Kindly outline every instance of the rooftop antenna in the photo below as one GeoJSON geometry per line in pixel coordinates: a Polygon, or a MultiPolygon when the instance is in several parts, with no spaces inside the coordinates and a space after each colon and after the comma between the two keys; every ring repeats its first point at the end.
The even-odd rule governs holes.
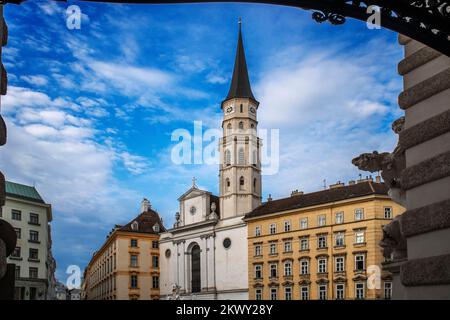
{"type": "Polygon", "coordinates": [[[324,179],[323,182],[323,187],[325,191],[326,188],[326,179],[324,179]]]}

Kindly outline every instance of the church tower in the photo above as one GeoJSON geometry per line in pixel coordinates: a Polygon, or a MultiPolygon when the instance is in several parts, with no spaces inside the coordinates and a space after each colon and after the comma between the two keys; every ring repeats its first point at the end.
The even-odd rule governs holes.
{"type": "Polygon", "coordinates": [[[261,204],[261,175],[260,152],[261,143],[257,135],[257,112],[259,104],[252,93],[248,73],[241,31],[241,21],[239,21],[239,29],[237,49],[232,80],[229,92],[221,106],[223,113],[223,137],[220,141],[220,155],[221,159],[219,179],[220,183],[220,198],[221,218],[229,218],[246,214],[261,204]]]}

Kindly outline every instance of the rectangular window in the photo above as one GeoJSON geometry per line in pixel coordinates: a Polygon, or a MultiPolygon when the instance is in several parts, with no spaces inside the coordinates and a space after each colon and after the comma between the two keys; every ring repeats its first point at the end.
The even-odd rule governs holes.
{"type": "Polygon", "coordinates": [[[335,246],[340,247],[344,246],[345,244],[345,233],[343,232],[339,232],[335,233],[335,246]]]}
{"type": "Polygon", "coordinates": [[[261,279],[262,277],[262,265],[255,265],[255,278],[257,279],[261,279]]]}
{"type": "Polygon", "coordinates": [[[345,298],[345,285],[343,284],[336,284],[336,299],[339,300],[344,300],[345,298]]]}
{"type": "Polygon", "coordinates": [[[277,264],[270,264],[270,277],[277,277],[277,264]]]}
{"type": "Polygon", "coordinates": [[[326,300],[327,298],[327,286],[325,285],[319,285],[318,288],[318,299],[321,300],[326,300]]]}
{"type": "Polygon", "coordinates": [[[138,247],[138,240],[136,239],[131,239],[130,242],[130,246],[133,247],[138,247]]]}
{"type": "Polygon", "coordinates": [[[159,256],[152,256],[152,267],[156,269],[157,268],[159,268],[159,256]]]}
{"type": "Polygon", "coordinates": [[[276,232],[276,223],[275,225],[274,223],[270,225],[269,229],[269,233],[271,234],[275,234],[276,232]]]}
{"type": "Polygon", "coordinates": [[[302,286],[300,290],[301,290],[301,300],[309,300],[309,287],[307,286],[302,286]]]}
{"type": "Polygon", "coordinates": [[[271,288],[270,291],[270,296],[271,300],[277,300],[277,289],[275,288],[271,288]]]}
{"type": "Polygon", "coordinates": [[[359,230],[355,232],[355,244],[363,244],[365,241],[365,234],[364,230],[359,230]]]}
{"type": "Polygon", "coordinates": [[[29,224],[35,225],[39,225],[39,215],[35,213],[30,213],[30,217],[29,224]]]}
{"type": "Polygon", "coordinates": [[[345,257],[341,256],[339,256],[335,258],[335,271],[338,272],[344,272],[345,270],[345,257]]]}
{"type": "Polygon", "coordinates": [[[138,288],[138,276],[136,275],[131,275],[130,278],[130,287],[133,288],[138,288]]]}
{"type": "Polygon", "coordinates": [[[284,292],[285,290],[285,300],[292,300],[292,287],[285,287],[284,292]]]}
{"type": "Polygon", "coordinates": [[[318,273],[326,273],[327,271],[327,260],[325,259],[319,259],[318,262],[318,273]]]}
{"type": "Polygon", "coordinates": [[[159,244],[158,241],[152,241],[152,248],[154,249],[158,249],[159,248],[159,244]]]}
{"type": "Polygon", "coordinates": [[[284,264],[284,275],[287,276],[291,276],[292,274],[292,262],[290,261],[286,261],[284,264]]]}
{"type": "Polygon", "coordinates": [[[326,235],[319,235],[318,238],[318,247],[319,249],[326,248],[327,246],[327,239],[326,235]]]}
{"type": "Polygon", "coordinates": [[[302,218],[300,221],[300,228],[303,229],[307,229],[308,227],[308,219],[306,218],[302,218]]]}
{"type": "Polygon", "coordinates": [[[255,248],[255,256],[261,256],[262,254],[262,246],[260,245],[255,245],[254,250],[255,248]]]}
{"type": "Polygon", "coordinates": [[[20,278],[20,266],[16,266],[15,269],[15,277],[16,279],[20,278]]]}
{"type": "Polygon", "coordinates": [[[14,228],[14,229],[16,233],[17,239],[21,239],[21,229],[19,228],[14,228]]]}
{"type": "Polygon", "coordinates": [[[292,242],[290,241],[285,241],[284,244],[284,252],[292,252],[292,242]]]}
{"type": "Polygon", "coordinates": [[[284,221],[284,232],[287,232],[291,231],[291,222],[287,220],[288,221],[284,221]]]}
{"type": "Polygon", "coordinates": [[[384,207],[384,218],[388,219],[392,219],[392,207],[384,207]]]}
{"type": "Polygon", "coordinates": [[[365,285],[362,281],[361,283],[356,283],[355,286],[355,298],[358,299],[364,299],[365,297],[365,285]]]}
{"type": "Polygon", "coordinates": [[[39,259],[38,250],[39,249],[30,248],[29,251],[29,259],[33,260],[37,260],[39,259]]]}
{"type": "Polygon", "coordinates": [[[318,218],[318,226],[325,226],[326,224],[326,216],[324,215],[319,215],[318,218]]]}
{"type": "Polygon", "coordinates": [[[38,268],[34,267],[30,267],[29,270],[29,278],[33,279],[37,279],[38,277],[38,268]]]}
{"type": "Polygon", "coordinates": [[[356,209],[355,210],[355,220],[363,220],[364,218],[364,210],[362,208],[358,208],[356,209]]]}
{"type": "Polygon", "coordinates": [[[261,236],[261,228],[262,227],[258,226],[256,227],[255,228],[255,236],[257,237],[261,236]]]}
{"type": "Polygon", "coordinates": [[[344,221],[344,212],[337,212],[335,218],[335,223],[338,224],[342,224],[344,221]]]}
{"type": "Polygon", "coordinates": [[[384,299],[390,300],[392,297],[392,282],[384,282],[384,299]]]}
{"type": "Polygon", "coordinates": [[[277,244],[275,243],[270,243],[270,247],[269,245],[270,250],[270,254],[276,254],[277,252],[277,244]]]}
{"type": "Polygon", "coordinates": [[[20,258],[21,256],[21,247],[15,247],[14,251],[11,253],[11,257],[20,258]]]}
{"type": "Polygon", "coordinates": [[[256,289],[255,292],[255,299],[258,300],[262,300],[262,289],[256,289]]]}
{"type": "Polygon", "coordinates": [[[365,255],[363,254],[359,254],[355,255],[355,270],[360,271],[366,270],[365,269],[365,255]]]}
{"type": "Polygon", "coordinates": [[[300,250],[308,250],[309,248],[309,241],[308,237],[301,237],[300,240],[300,250]]]}
{"type": "Polygon", "coordinates": [[[153,276],[152,279],[152,288],[154,289],[158,289],[159,287],[159,277],[157,276],[153,276]]]}
{"type": "Polygon", "coordinates": [[[138,265],[138,256],[136,255],[131,255],[130,258],[130,266],[133,267],[137,267],[138,265]]]}
{"type": "Polygon", "coordinates": [[[29,240],[33,242],[39,242],[39,235],[38,231],[36,231],[30,230],[30,238],[29,240]]]}
{"type": "Polygon", "coordinates": [[[20,210],[12,209],[11,212],[11,218],[12,220],[16,220],[21,221],[21,212],[20,210]]]}
{"type": "Polygon", "coordinates": [[[306,259],[302,259],[300,262],[300,274],[303,275],[308,275],[309,273],[309,261],[306,259]]]}

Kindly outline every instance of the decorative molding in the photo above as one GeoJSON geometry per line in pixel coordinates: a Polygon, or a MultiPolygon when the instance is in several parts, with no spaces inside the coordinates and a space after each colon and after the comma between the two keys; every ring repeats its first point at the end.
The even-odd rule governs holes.
{"type": "Polygon", "coordinates": [[[409,167],[403,170],[401,177],[402,186],[404,190],[408,190],[427,183],[449,176],[450,176],[450,151],[441,154],[437,156],[419,163],[419,164],[409,167]]]}
{"type": "Polygon", "coordinates": [[[433,76],[404,91],[399,95],[398,99],[398,103],[401,109],[405,110],[418,103],[424,100],[445,90],[450,88],[450,67],[433,76]]]}
{"type": "Polygon", "coordinates": [[[448,110],[413,126],[400,132],[399,136],[399,140],[400,144],[404,149],[408,149],[444,134],[450,131],[450,110],[448,110]]]}
{"type": "Polygon", "coordinates": [[[398,65],[398,73],[403,76],[413,70],[440,56],[441,56],[441,53],[431,48],[427,47],[423,47],[423,48],[409,56],[400,61],[398,65]]]}
{"type": "Polygon", "coordinates": [[[422,207],[404,212],[402,216],[402,224],[403,232],[406,237],[410,237],[416,235],[421,234],[440,229],[450,228],[450,199],[446,200],[422,207]]]}
{"type": "Polygon", "coordinates": [[[400,275],[402,284],[406,286],[442,285],[450,283],[450,255],[441,255],[437,256],[424,258],[406,261],[401,267],[401,271],[400,275]]]}

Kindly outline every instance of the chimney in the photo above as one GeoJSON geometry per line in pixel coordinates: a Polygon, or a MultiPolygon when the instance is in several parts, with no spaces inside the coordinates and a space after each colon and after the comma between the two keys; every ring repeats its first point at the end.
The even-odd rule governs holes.
{"type": "Polygon", "coordinates": [[[378,174],[375,178],[375,182],[378,183],[382,183],[381,180],[381,176],[379,175],[378,174]]]}
{"type": "Polygon", "coordinates": [[[151,205],[149,200],[145,198],[144,197],[141,203],[141,209],[140,211],[141,213],[146,212],[151,208],[151,205]]]}
{"type": "Polygon", "coordinates": [[[359,180],[357,180],[357,183],[361,183],[370,181],[374,181],[373,180],[372,176],[367,176],[364,178],[362,178],[361,175],[359,180]]]}
{"type": "Polygon", "coordinates": [[[298,189],[294,190],[291,192],[291,197],[301,195],[305,194],[304,193],[303,191],[298,191],[298,189]]]}
{"type": "Polygon", "coordinates": [[[269,194],[267,200],[267,202],[273,201],[272,200],[271,194],[269,194]]]}
{"type": "Polygon", "coordinates": [[[345,186],[345,184],[340,182],[339,180],[338,182],[329,186],[330,189],[341,187],[345,186]]]}
{"type": "Polygon", "coordinates": [[[355,185],[356,184],[355,180],[350,180],[348,183],[348,185],[355,185]]]}

